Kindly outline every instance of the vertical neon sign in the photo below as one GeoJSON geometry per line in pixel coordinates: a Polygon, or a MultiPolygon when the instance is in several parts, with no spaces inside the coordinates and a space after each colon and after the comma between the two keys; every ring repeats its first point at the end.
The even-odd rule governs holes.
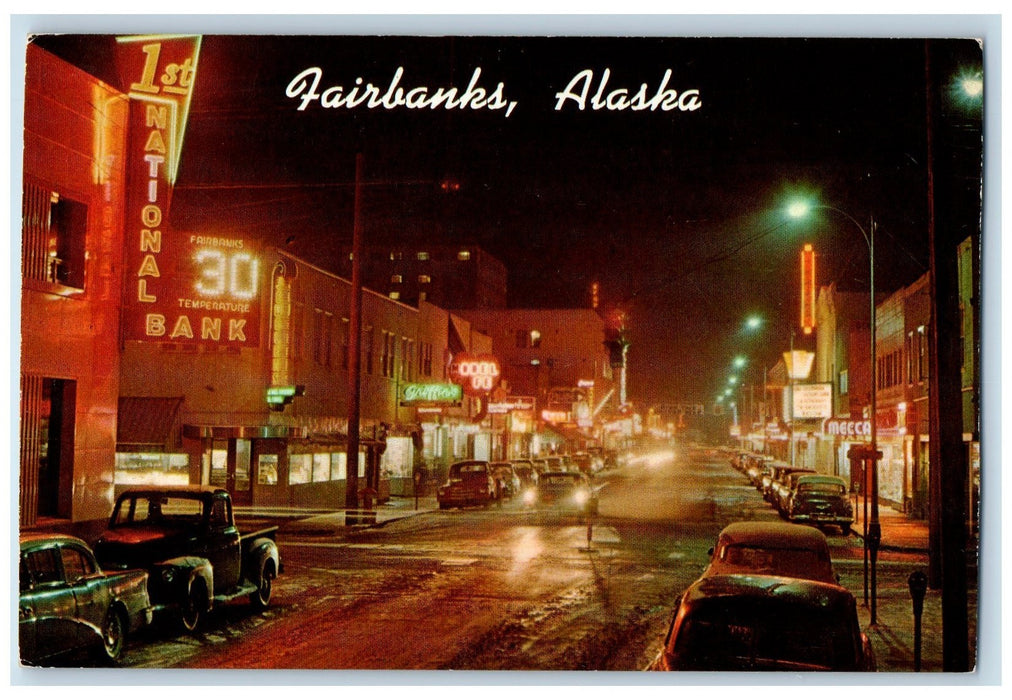
{"type": "Polygon", "coordinates": [[[259,342],[259,300],[261,277],[259,255],[242,235],[198,235],[171,230],[168,213],[178,169],[196,76],[201,37],[194,35],[126,36],[118,39],[118,63],[130,100],[125,258],[128,278],[124,288],[124,331],[126,340],[136,340],[239,347],[256,346],[259,342]]]}
{"type": "Polygon", "coordinates": [[[801,254],[801,304],[800,325],[806,335],[810,334],[816,325],[815,304],[815,253],[811,244],[805,244],[801,254]]]}

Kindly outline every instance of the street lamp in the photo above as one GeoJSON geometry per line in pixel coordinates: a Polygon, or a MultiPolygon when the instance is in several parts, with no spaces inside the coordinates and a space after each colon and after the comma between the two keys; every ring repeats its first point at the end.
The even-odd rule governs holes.
{"type": "Polygon", "coordinates": [[[851,215],[835,207],[822,204],[813,204],[804,200],[795,200],[788,205],[787,213],[790,218],[799,219],[806,218],[813,209],[821,209],[835,212],[853,223],[861,233],[869,249],[870,339],[870,445],[868,458],[871,464],[871,512],[866,539],[871,561],[871,606],[870,621],[872,625],[877,624],[876,587],[876,566],[878,550],[881,540],[881,528],[879,519],[878,498],[877,405],[876,338],[876,319],[874,245],[876,224],[872,216],[867,230],[851,215]]]}

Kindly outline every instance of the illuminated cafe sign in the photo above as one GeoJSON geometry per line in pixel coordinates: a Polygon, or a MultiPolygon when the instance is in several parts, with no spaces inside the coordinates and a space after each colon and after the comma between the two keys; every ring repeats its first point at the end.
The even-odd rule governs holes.
{"type": "Polygon", "coordinates": [[[487,394],[498,385],[501,374],[499,362],[492,354],[478,354],[460,353],[452,359],[449,368],[450,379],[461,385],[464,392],[470,396],[482,396],[487,394]]]}
{"type": "Polygon", "coordinates": [[[504,414],[513,411],[530,411],[534,409],[535,405],[535,401],[534,397],[523,397],[516,396],[512,397],[508,397],[503,401],[493,402],[489,402],[487,406],[487,412],[491,414],[504,414]]]}
{"type": "Polygon", "coordinates": [[[447,383],[408,383],[401,388],[401,406],[458,406],[462,400],[462,388],[459,384],[447,383]]]}

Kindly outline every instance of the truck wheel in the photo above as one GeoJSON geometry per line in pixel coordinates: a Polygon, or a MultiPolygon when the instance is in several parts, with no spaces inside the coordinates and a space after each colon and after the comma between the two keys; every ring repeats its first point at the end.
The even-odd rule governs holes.
{"type": "Polygon", "coordinates": [[[127,625],[121,612],[114,608],[109,608],[101,629],[102,644],[98,649],[98,659],[102,662],[109,664],[115,663],[120,657],[124,648],[127,625]]]}
{"type": "Polygon", "coordinates": [[[269,605],[272,594],[272,581],[276,577],[275,566],[272,560],[269,559],[264,562],[260,576],[259,583],[257,590],[250,595],[250,602],[257,610],[265,610],[269,605]]]}
{"type": "Polygon", "coordinates": [[[192,633],[196,632],[200,625],[204,603],[204,597],[202,587],[198,584],[194,584],[190,588],[182,607],[180,620],[182,628],[185,632],[192,633]]]}

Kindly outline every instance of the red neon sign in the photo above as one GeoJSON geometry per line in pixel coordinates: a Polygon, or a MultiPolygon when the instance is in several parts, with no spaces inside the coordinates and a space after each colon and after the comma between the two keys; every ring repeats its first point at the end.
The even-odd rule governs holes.
{"type": "Polygon", "coordinates": [[[481,396],[486,395],[498,385],[501,375],[500,365],[497,359],[491,354],[478,354],[474,355],[463,353],[453,358],[449,368],[451,379],[461,385],[465,393],[472,396],[481,396]]]}
{"type": "Polygon", "coordinates": [[[805,334],[810,334],[816,325],[815,301],[815,254],[811,244],[805,244],[801,254],[801,307],[800,324],[805,334]]]}

